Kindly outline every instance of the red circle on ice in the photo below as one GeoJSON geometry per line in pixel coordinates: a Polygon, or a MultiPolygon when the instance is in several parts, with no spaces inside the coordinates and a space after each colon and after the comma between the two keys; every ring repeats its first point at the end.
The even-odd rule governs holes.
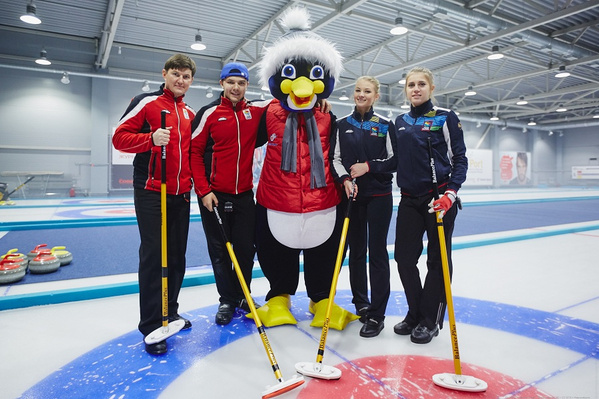
{"type": "Polygon", "coordinates": [[[434,384],[432,376],[436,374],[455,372],[453,360],[421,356],[403,355],[390,355],[361,358],[333,366],[341,369],[342,375],[339,380],[325,380],[313,378],[308,378],[304,388],[298,394],[297,399],[328,398],[403,398],[407,399],[416,398],[420,399],[461,398],[497,398],[509,395],[516,397],[553,398],[545,393],[516,379],[498,372],[472,365],[461,363],[462,375],[467,375],[483,380],[489,385],[485,392],[477,393],[454,390],[441,387],[434,384]]]}

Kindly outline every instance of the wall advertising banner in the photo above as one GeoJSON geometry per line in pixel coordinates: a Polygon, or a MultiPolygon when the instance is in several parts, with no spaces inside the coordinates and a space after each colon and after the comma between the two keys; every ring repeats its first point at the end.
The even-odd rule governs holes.
{"type": "Polygon", "coordinates": [[[110,190],[129,189],[133,189],[133,160],[136,154],[132,153],[127,153],[116,150],[112,144],[112,135],[114,135],[115,129],[113,129],[110,143],[112,151],[111,152],[110,177],[110,190]]]}
{"type": "Polygon", "coordinates": [[[493,186],[493,154],[492,150],[478,149],[467,149],[466,155],[468,159],[468,167],[467,178],[463,186],[493,186]]]}
{"type": "Polygon", "coordinates": [[[529,186],[532,184],[531,177],[531,153],[529,152],[506,151],[500,153],[499,163],[500,179],[501,184],[513,186],[529,186]]]}
{"type": "Polygon", "coordinates": [[[572,179],[599,179],[599,166],[572,166],[572,179]]]}

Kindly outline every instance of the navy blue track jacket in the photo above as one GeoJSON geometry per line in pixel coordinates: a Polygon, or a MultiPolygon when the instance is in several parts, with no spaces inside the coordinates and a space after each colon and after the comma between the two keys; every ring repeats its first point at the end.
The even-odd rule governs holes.
{"type": "Polygon", "coordinates": [[[353,113],[337,121],[337,128],[333,145],[333,173],[337,182],[341,184],[346,180],[350,178],[349,173],[350,167],[355,163],[367,162],[370,171],[356,180],[359,187],[358,196],[372,196],[389,194],[392,190],[392,175],[396,167],[394,154],[390,138],[395,135],[395,127],[391,120],[378,114],[372,109],[362,117],[355,109],[353,113]]]}
{"type": "Polygon", "coordinates": [[[393,146],[397,161],[397,184],[401,189],[402,193],[412,196],[423,196],[432,192],[432,173],[431,169],[428,142],[428,137],[431,137],[437,180],[441,187],[457,192],[466,178],[468,163],[462,127],[457,115],[451,110],[435,107],[430,100],[416,108],[412,106],[410,112],[398,116],[395,123],[396,129],[396,135],[393,141],[393,146]]]}

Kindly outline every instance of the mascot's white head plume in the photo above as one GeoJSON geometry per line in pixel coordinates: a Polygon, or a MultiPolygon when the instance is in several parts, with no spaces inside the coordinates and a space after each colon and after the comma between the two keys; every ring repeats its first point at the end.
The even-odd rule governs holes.
{"type": "Polygon", "coordinates": [[[304,7],[292,7],[283,13],[279,21],[288,31],[271,46],[264,49],[262,59],[259,64],[260,81],[262,85],[268,85],[269,78],[290,59],[304,59],[310,61],[318,61],[336,82],[343,70],[343,58],[333,43],[310,31],[309,12],[304,7]]]}

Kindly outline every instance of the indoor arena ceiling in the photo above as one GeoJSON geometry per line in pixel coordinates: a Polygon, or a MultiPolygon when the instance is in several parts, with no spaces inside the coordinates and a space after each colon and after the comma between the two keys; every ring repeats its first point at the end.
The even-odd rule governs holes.
{"type": "MultiPolygon", "coordinates": [[[[436,75],[435,96],[441,106],[460,111],[460,117],[496,125],[519,126],[534,120],[539,129],[599,125],[599,0],[312,0],[294,1],[272,0],[198,0],[34,0],[0,0],[2,11],[0,15],[0,66],[54,73],[59,78],[65,71],[74,76],[100,76],[108,79],[161,81],[159,73],[166,58],[174,52],[183,52],[192,56],[199,66],[194,86],[202,90],[217,83],[220,66],[231,60],[243,61],[254,71],[262,49],[285,33],[277,18],[292,5],[305,6],[311,14],[312,30],[335,43],[345,59],[345,69],[331,99],[334,103],[344,90],[351,96],[354,79],[364,74],[376,76],[382,84],[382,98],[378,107],[397,114],[405,100],[399,80],[413,66],[422,65],[431,69],[436,75]],[[29,25],[18,19],[30,4],[36,5],[36,14],[43,22],[38,25],[29,25]],[[409,31],[397,37],[389,33],[399,16],[409,31]],[[192,50],[189,45],[199,36],[207,48],[201,51],[192,50]],[[34,63],[44,49],[51,66],[40,66],[34,63]],[[494,48],[505,56],[499,59],[489,60],[494,48]],[[567,77],[554,77],[560,69],[571,74],[567,77]],[[477,93],[469,97],[464,94],[470,87],[477,93]],[[525,105],[515,104],[520,99],[527,101],[525,105]]],[[[260,94],[257,79],[252,79],[252,94],[260,94]]]]}

